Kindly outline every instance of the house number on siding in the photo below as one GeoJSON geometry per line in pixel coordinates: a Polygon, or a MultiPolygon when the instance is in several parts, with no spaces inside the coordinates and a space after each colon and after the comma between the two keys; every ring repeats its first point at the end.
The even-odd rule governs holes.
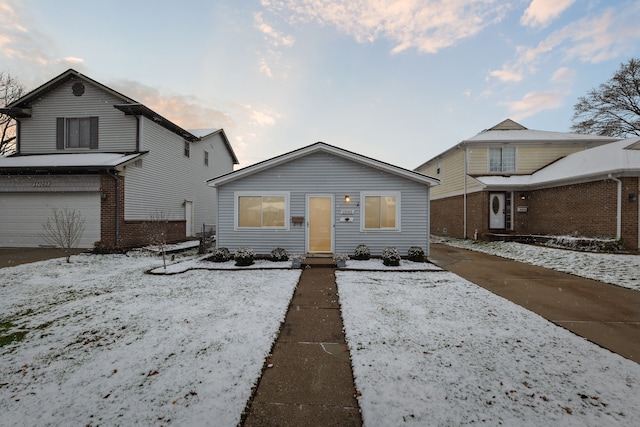
{"type": "Polygon", "coordinates": [[[50,187],[51,183],[52,182],[34,182],[33,185],[33,187],[50,187]]]}

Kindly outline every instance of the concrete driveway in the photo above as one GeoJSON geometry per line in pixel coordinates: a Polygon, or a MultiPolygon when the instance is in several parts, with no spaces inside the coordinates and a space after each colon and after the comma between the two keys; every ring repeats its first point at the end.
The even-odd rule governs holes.
{"type": "MultiPolygon", "coordinates": [[[[0,248],[0,268],[1,268],[50,259],[64,257],[66,256],[66,252],[62,249],[54,248],[0,248]]],[[[89,251],[86,249],[72,249],[70,253],[77,254],[89,251]]]]}
{"type": "Polygon", "coordinates": [[[640,291],[633,290],[523,263],[481,253],[439,244],[431,244],[429,261],[497,294],[599,345],[636,362],[640,363],[640,291]]]}

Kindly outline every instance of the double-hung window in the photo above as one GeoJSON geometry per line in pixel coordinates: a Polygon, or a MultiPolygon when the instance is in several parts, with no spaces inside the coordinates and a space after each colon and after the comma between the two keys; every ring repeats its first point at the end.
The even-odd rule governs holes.
{"type": "Polygon", "coordinates": [[[400,230],[400,192],[363,192],[361,195],[361,230],[366,231],[396,231],[400,230]]]}
{"type": "Polygon", "coordinates": [[[80,148],[93,149],[98,149],[98,117],[80,117],[76,118],[57,118],[56,131],[56,149],[76,149],[80,148]]]}
{"type": "Polygon", "coordinates": [[[515,172],[516,166],[516,151],[515,147],[502,147],[500,148],[489,148],[489,172],[515,172]]]}
{"type": "Polygon", "coordinates": [[[289,193],[285,192],[281,193],[271,192],[253,193],[239,192],[235,194],[235,228],[240,230],[243,229],[288,229],[288,223],[285,219],[288,218],[289,193]]]}

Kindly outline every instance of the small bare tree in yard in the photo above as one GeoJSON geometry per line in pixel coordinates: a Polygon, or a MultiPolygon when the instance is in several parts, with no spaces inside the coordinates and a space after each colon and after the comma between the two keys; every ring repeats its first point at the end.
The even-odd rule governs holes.
{"type": "MultiPolygon", "coordinates": [[[[0,72],[0,109],[19,99],[24,94],[25,90],[18,80],[10,74],[6,72],[0,72]]],[[[16,137],[15,132],[15,120],[8,115],[0,114],[0,155],[6,154],[14,150],[16,137]]]]}
{"type": "Polygon", "coordinates": [[[167,237],[169,229],[169,224],[168,217],[163,211],[158,211],[155,213],[150,215],[149,220],[144,223],[144,232],[148,239],[149,243],[158,247],[162,254],[164,268],[166,269],[166,256],[165,252],[167,241],[167,237]]]}
{"type": "Polygon", "coordinates": [[[53,217],[48,219],[44,226],[44,232],[40,235],[47,243],[65,249],[67,263],[69,263],[71,254],[70,250],[78,245],[84,231],[85,225],[85,218],[81,213],[75,210],[52,208],[53,217]]]}

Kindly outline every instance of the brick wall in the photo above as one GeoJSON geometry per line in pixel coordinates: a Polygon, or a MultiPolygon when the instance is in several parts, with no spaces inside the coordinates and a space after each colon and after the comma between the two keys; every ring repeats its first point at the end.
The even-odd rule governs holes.
{"type": "MultiPolygon", "coordinates": [[[[524,192],[513,192],[513,230],[505,230],[505,233],[524,234],[575,235],[586,237],[606,237],[615,238],[617,222],[617,183],[611,179],[524,192]],[[518,206],[527,206],[527,212],[518,212],[518,206]]],[[[431,233],[435,235],[463,238],[463,196],[447,198],[431,201],[431,233]],[[442,232],[446,227],[447,233],[442,232]]],[[[627,249],[638,252],[639,195],[640,188],[639,177],[622,178],[622,218],[621,237],[627,249]],[[635,200],[630,200],[629,194],[635,195],[635,200]]],[[[467,238],[473,238],[476,229],[480,238],[489,232],[489,192],[480,192],[467,195],[467,238]]]]}
{"type": "Polygon", "coordinates": [[[467,195],[467,230],[468,236],[464,236],[464,220],[463,216],[464,208],[463,196],[458,196],[435,200],[430,201],[430,217],[431,233],[440,236],[447,236],[457,238],[472,237],[476,229],[483,230],[487,228],[488,220],[488,208],[485,193],[478,192],[467,195]]]}
{"type": "MultiPolygon", "coordinates": [[[[149,221],[125,221],[124,216],[124,177],[118,176],[119,210],[118,214],[119,220],[119,241],[116,243],[116,183],[114,177],[107,175],[101,175],[101,192],[102,196],[101,209],[101,236],[100,247],[105,250],[126,249],[139,246],[148,245],[150,242],[149,221]]],[[[184,241],[186,238],[186,220],[173,220],[171,221],[166,221],[166,226],[167,242],[173,242],[184,241]]]]}
{"type": "Polygon", "coordinates": [[[528,206],[527,218],[528,228],[531,233],[540,234],[563,235],[575,235],[589,237],[616,237],[617,191],[617,186],[614,181],[606,180],[551,188],[527,192],[525,200],[528,206]]]}

